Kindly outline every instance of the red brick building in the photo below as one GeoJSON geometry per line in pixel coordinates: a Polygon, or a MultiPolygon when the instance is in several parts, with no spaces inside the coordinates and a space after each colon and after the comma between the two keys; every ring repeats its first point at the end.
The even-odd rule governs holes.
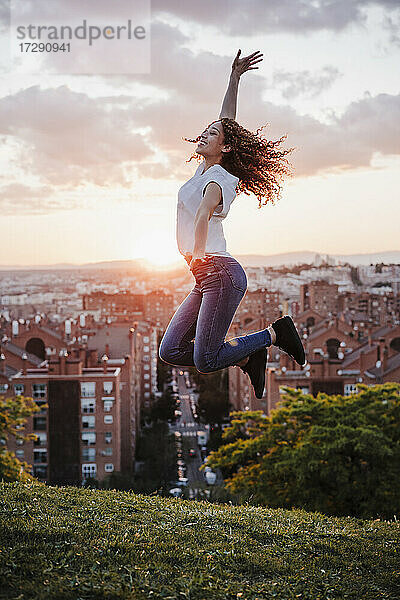
{"type": "MultiPolygon", "coordinates": [[[[230,367],[229,372],[229,399],[235,410],[261,410],[268,414],[276,407],[282,396],[284,386],[293,387],[316,396],[320,391],[329,394],[349,395],[357,391],[357,384],[361,382],[370,385],[391,381],[400,382],[400,326],[369,328],[368,337],[358,340],[356,332],[341,317],[318,322],[307,337],[303,339],[308,363],[304,369],[287,355],[274,346],[268,348],[269,356],[266,373],[266,382],[263,399],[258,400],[255,396],[248,377],[237,367],[230,367]]],[[[300,323],[295,321],[296,327],[301,330],[300,323]]],[[[258,328],[250,327],[253,331],[258,328]]]]}
{"type": "Polygon", "coordinates": [[[304,312],[310,308],[323,316],[337,314],[338,310],[338,285],[329,283],[325,281],[318,280],[300,285],[300,312],[304,312]]]}
{"type": "MultiPolygon", "coordinates": [[[[115,395],[118,413],[118,461],[114,464],[114,468],[126,473],[133,473],[137,436],[140,426],[141,407],[148,404],[157,390],[157,327],[145,322],[135,322],[133,328],[124,323],[97,324],[93,319],[84,319],[70,320],[64,324],[64,336],[50,329],[27,323],[14,328],[14,334],[11,341],[3,334],[3,344],[0,348],[0,353],[4,358],[0,362],[0,392],[13,396],[15,384],[28,395],[33,392],[33,385],[39,384],[46,376],[46,397],[50,385],[53,392],[52,401],[55,407],[55,383],[50,384],[53,360],[62,360],[66,351],[68,355],[66,365],[69,370],[66,374],[74,376],[80,385],[81,376],[91,373],[103,372],[105,363],[110,372],[118,371],[117,391],[115,395]],[[30,347],[47,357],[45,360],[25,351],[30,347]],[[24,377],[29,379],[29,385],[21,381],[24,377]],[[32,380],[34,376],[40,377],[39,381],[32,380]],[[75,372],[75,363],[80,365],[75,372]]],[[[25,459],[36,467],[35,471],[44,473],[47,468],[46,464],[34,462],[34,445],[30,441],[24,449],[25,459]]],[[[36,417],[30,417],[27,430],[34,431],[44,438],[42,431],[33,429],[36,422],[41,423],[36,417]]],[[[96,468],[97,476],[103,477],[105,471],[100,464],[96,468]]],[[[100,384],[95,385],[97,395],[100,384]]],[[[92,448],[89,456],[95,456],[92,448]]],[[[60,384],[57,389],[63,394],[60,384]]],[[[75,418],[67,412],[68,417],[75,418]]],[[[21,455],[23,450],[18,448],[21,455]]],[[[106,420],[110,421],[109,414],[106,420]]],[[[115,433],[113,439],[117,438],[115,433]]]]}
{"type": "Polygon", "coordinates": [[[156,290],[143,294],[136,294],[125,292],[119,292],[115,294],[107,294],[103,292],[94,292],[89,295],[84,295],[82,300],[83,304],[83,310],[96,311],[100,311],[101,316],[109,316],[113,319],[131,321],[135,320],[142,321],[147,321],[155,326],[165,328],[169,322],[174,311],[174,303],[172,294],[167,294],[162,290],[156,290]]]}
{"type": "Polygon", "coordinates": [[[8,448],[15,452],[17,457],[31,464],[33,475],[53,485],[78,485],[89,476],[101,480],[112,472],[121,470],[121,447],[120,424],[121,415],[120,384],[121,369],[117,367],[109,367],[106,360],[103,367],[83,367],[80,359],[67,357],[65,352],[61,351],[60,357],[49,359],[47,366],[35,369],[23,369],[11,377],[6,396],[21,395],[32,397],[41,410],[28,419],[25,429],[26,433],[35,433],[38,437],[37,441],[18,442],[13,437],[8,440],[8,448]]]}

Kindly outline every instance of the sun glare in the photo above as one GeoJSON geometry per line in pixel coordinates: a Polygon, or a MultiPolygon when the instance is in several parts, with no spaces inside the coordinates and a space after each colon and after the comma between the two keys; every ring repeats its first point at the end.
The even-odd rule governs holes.
{"type": "Polygon", "coordinates": [[[163,269],[173,268],[178,262],[184,262],[177,249],[175,241],[169,232],[165,232],[160,228],[155,229],[151,232],[147,231],[145,235],[136,238],[134,246],[131,248],[132,256],[140,257],[147,263],[150,268],[163,269]]]}
{"type": "Polygon", "coordinates": [[[159,255],[154,254],[154,255],[149,254],[143,258],[148,262],[150,266],[154,266],[156,268],[160,268],[167,269],[177,265],[175,264],[179,262],[179,257],[176,256],[176,252],[173,256],[166,254],[165,256],[159,255]]]}

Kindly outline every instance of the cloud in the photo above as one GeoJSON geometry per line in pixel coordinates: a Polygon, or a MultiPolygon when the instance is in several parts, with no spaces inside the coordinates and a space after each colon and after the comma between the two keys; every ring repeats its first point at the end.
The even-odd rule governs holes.
{"type": "Polygon", "coordinates": [[[394,16],[389,15],[385,15],[383,22],[383,26],[389,33],[389,39],[390,43],[396,46],[400,46],[400,11],[394,16]]]}
{"type": "Polygon", "coordinates": [[[340,75],[339,70],[332,66],[327,66],[316,73],[312,73],[308,70],[293,72],[278,71],[274,73],[272,80],[273,85],[281,88],[283,97],[287,99],[292,99],[300,96],[315,97],[325,90],[331,87],[340,75]]]}
{"type": "MultiPolygon", "coordinates": [[[[366,20],[366,9],[370,6],[381,6],[388,11],[395,11],[398,7],[398,0],[281,0],[277,2],[267,2],[263,0],[222,0],[202,0],[202,2],[184,2],[180,0],[152,0],[151,5],[152,17],[156,19],[161,15],[172,15],[183,21],[196,23],[201,25],[214,26],[227,35],[244,35],[248,38],[261,33],[305,33],[322,30],[340,31],[352,24],[363,24],[366,20]]],[[[89,20],[93,10],[93,3],[86,0],[53,0],[49,2],[42,0],[38,11],[38,0],[24,0],[24,14],[35,11],[45,23],[55,16],[65,21],[73,15],[84,14],[89,20]]],[[[118,14],[119,19],[129,18],[132,14],[132,0],[114,0],[112,13],[109,0],[96,0],[95,6],[96,16],[106,20],[118,14]]],[[[0,19],[4,24],[8,23],[10,0],[0,0],[0,19]]]]}
{"type": "MultiPolygon", "coordinates": [[[[313,175],[325,172],[347,170],[370,166],[374,153],[380,153],[384,155],[400,154],[399,140],[400,136],[400,95],[380,94],[374,97],[368,96],[350,104],[340,118],[333,115],[329,123],[323,123],[312,116],[300,115],[290,107],[277,106],[270,103],[263,108],[271,126],[265,135],[275,138],[284,133],[288,134],[287,142],[289,146],[296,146],[296,151],[291,155],[296,175],[313,175]]],[[[248,113],[248,118],[258,116],[248,113]]]]}
{"type": "Polygon", "coordinates": [[[281,32],[298,33],[305,33],[322,30],[342,31],[352,23],[363,24],[366,20],[365,9],[370,5],[380,5],[389,10],[398,8],[398,0],[317,0],[313,2],[309,0],[281,0],[277,2],[267,2],[263,0],[233,0],[203,0],[199,3],[193,2],[183,2],[179,0],[152,0],[152,6],[153,14],[171,14],[183,20],[216,27],[224,33],[230,35],[244,35],[248,38],[261,33],[277,33],[281,32]]]}
{"type": "Polygon", "coordinates": [[[133,131],[131,110],[116,107],[110,110],[111,98],[106,100],[89,98],[86,94],[74,92],[66,84],[57,88],[43,89],[36,85],[0,99],[0,134],[12,136],[18,141],[20,146],[18,163],[35,174],[39,174],[43,182],[59,185],[76,186],[90,181],[98,185],[108,185],[112,184],[129,185],[124,169],[124,163],[133,163],[151,155],[152,151],[146,141],[144,136],[133,131]]]}
{"type": "MultiPolygon", "coordinates": [[[[12,137],[18,152],[17,160],[27,174],[39,175],[43,184],[74,188],[88,182],[101,186],[132,186],[128,171],[133,175],[157,179],[172,178],[185,179],[193,169],[185,163],[195,147],[182,140],[183,136],[193,138],[210,122],[218,117],[232,57],[217,56],[209,52],[194,53],[186,47],[191,40],[177,28],[156,21],[153,33],[153,68],[150,75],[113,78],[115,85],[125,84],[124,93],[94,98],[84,93],[71,90],[67,85],[45,89],[36,85],[0,98],[0,135],[12,137]],[[145,83],[155,90],[164,92],[162,97],[155,95],[139,100],[127,92],[129,82],[145,83]],[[167,160],[157,161],[160,152],[167,160]]],[[[248,77],[240,92],[238,120],[245,127],[253,130],[268,122],[272,125],[263,133],[272,139],[288,133],[287,145],[298,148],[292,156],[296,175],[311,175],[327,171],[369,167],[374,153],[399,154],[400,96],[385,94],[364,97],[352,103],[340,117],[332,115],[329,123],[324,123],[309,115],[300,115],[290,106],[275,105],[262,99],[269,82],[259,73],[257,77],[248,77]]],[[[281,82],[284,94],[316,93],[332,84],[339,74],[333,67],[326,67],[314,75],[308,71],[286,73],[281,82]]],[[[9,203],[7,188],[3,188],[3,199],[9,203]]]]}
{"type": "Polygon", "coordinates": [[[325,29],[342,30],[351,22],[362,22],[364,18],[359,2],[352,0],[320,0],[314,3],[307,0],[280,0],[280,2],[266,2],[258,0],[247,0],[244,6],[243,0],[225,0],[217,2],[213,0],[204,0],[200,3],[184,2],[177,0],[169,0],[167,4],[161,0],[153,0],[152,6],[153,12],[173,14],[183,20],[188,20],[207,25],[214,25],[226,34],[233,35],[245,35],[249,37],[260,33],[283,32],[295,32],[325,29]]]}
{"type": "MultiPolygon", "coordinates": [[[[313,116],[299,114],[289,106],[280,106],[254,98],[253,103],[245,103],[239,120],[242,125],[252,130],[268,122],[270,126],[263,131],[264,136],[275,139],[287,133],[287,146],[296,147],[291,159],[294,165],[296,176],[313,175],[324,172],[346,170],[369,166],[375,153],[387,155],[400,154],[399,140],[400,106],[400,95],[381,94],[374,97],[368,96],[350,104],[341,117],[332,116],[330,123],[323,123],[313,116]]],[[[183,177],[188,171],[184,161],[194,149],[193,145],[188,145],[180,141],[180,136],[185,135],[189,137],[199,132],[204,124],[211,121],[215,114],[210,111],[205,119],[207,106],[197,107],[195,111],[182,97],[176,96],[167,103],[161,101],[136,113],[137,123],[152,123],[152,142],[167,151],[172,170],[178,178],[183,177]],[[193,131],[192,122],[199,122],[198,131],[193,131]]],[[[157,177],[156,169],[152,176],[157,177]]]]}
{"type": "Polygon", "coordinates": [[[34,188],[16,182],[6,185],[0,187],[0,210],[2,215],[13,215],[17,214],[30,215],[34,215],[47,214],[52,211],[66,208],[70,209],[75,207],[68,201],[68,208],[54,198],[55,190],[50,186],[41,186],[34,188]]]}
{"type": "MultiPolygon", "coordinates": [[[[218,117],[219,105],[210,101],[210,94],[206,91],[201,102],[190,102],[184,94],[172,91],[168,100],[161,99],[141,104],[124,96],[125,110],[119,109],[119,97],[91,99],[84,94],[72,92],[67,86],[46,90],[35,86],[0,100],[0,133],[14,136],[21,146],[19,160],[27,173],[39,174],[43,183],[73,187],[89,181],[99,185],[132,185],[126,178],[126,169],[131,168],[138,176],[156,178],[185,178],[191,170],[185,162],[194,150],[194,145],[183,141],[182,137],[195,137],[206,124],[218,117]],[[157,162],[157,153],[162,152],[167,161],[157,162]],[[130,133],[147,127],[146,135],[130,133]]],[[[275,138],[288,134],[287,144],[298,148],[292,156],[296,175],[312,175],[326,171],[369,167],[374,153],[399,154],[400,95],[379,94],[373,97],[368,95],[350,104],[341,117],[331,116],[330,123],[324,123],[309,115],[300,115],[291,106],[281,106],[261,100],[261,89],[256,86],[252,92],[246,88],[247,97],[238,119],[243,126],[253,130],[267,122],[272,124],[263,132],[266,137],[275,138]]],[[[211,90],[216,86],[215,82],[210,80],[211,90]]]]}

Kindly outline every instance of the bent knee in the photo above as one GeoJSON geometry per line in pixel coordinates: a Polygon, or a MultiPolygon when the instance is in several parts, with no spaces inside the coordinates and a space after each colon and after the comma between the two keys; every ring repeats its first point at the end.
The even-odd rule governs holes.
{"type": "Polygon", "coordinates": [[[164,362],[168,362],[170,359],[170,354],[166,345],[161,343],[159,347],[158,355],[159,359],[163,361],[164,362]]]}
{"type": "Polygon", "coordinates": [[[210,373],[214,371],[215,371],[215,367],[208,361],[203,357],[194,357],[194,363],[196,368],[199,373],[206,374],[210,373]]]}

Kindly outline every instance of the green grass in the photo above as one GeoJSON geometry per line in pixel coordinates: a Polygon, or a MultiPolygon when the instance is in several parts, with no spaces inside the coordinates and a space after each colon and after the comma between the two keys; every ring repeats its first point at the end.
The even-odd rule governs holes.
{"type": "Polygon", "coordinates": [[[1,520],[0,597],[14,599],[156,599],[160,598],[198,600],[221,599],[287,599],[332,600],[344,599],[371,600],[400,598],[400,525],[396,522],[359,520],[352,518],[335,518],[299,510],[268,509],[248,506],[215,505],[208,503],[139,495],[127,492],[93,490],[70,487],[51,487],[38,484],[2,484],[0,488],[1,520]]]}

